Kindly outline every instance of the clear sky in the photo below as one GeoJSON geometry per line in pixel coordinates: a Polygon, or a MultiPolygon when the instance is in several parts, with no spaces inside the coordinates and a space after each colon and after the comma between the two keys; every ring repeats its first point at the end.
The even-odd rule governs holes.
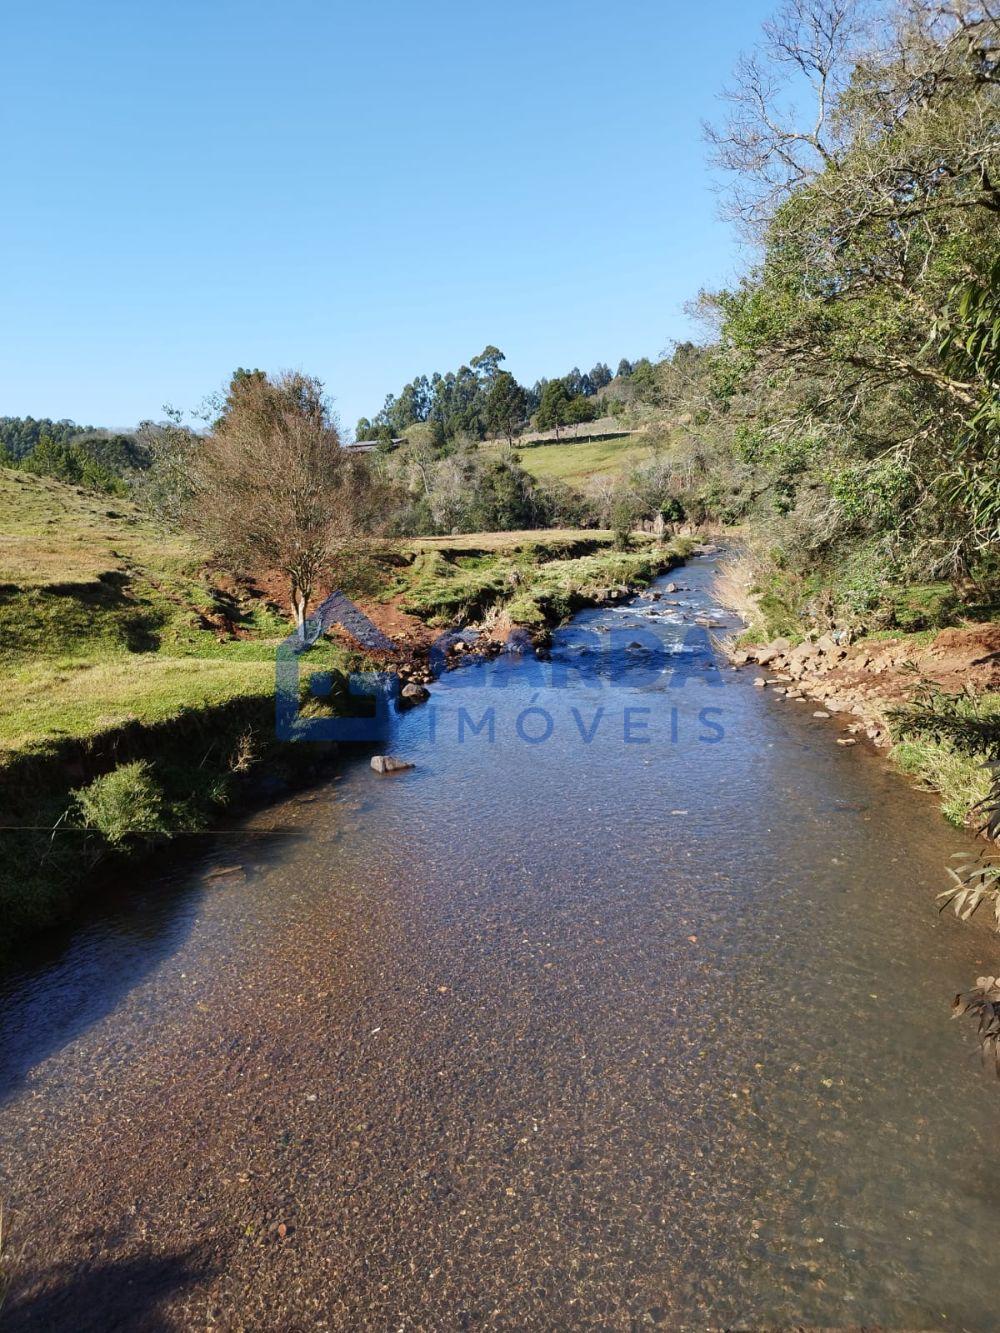
{"type": "Polygon", "coordinates": [[[544,0],[483,4],[470,0],[283,0],[7,0],[3,13],[2,145],[0,415],[67,416],[84,423],[123,426],[161,415],[164,402],[191,410],[238,366],[302,369],[323,378],[348,428],[416,373],[453,369],[492,342],[505,350],[508,368],[525,382],[625,356],[654,355],[690,330],[682,306],[700,287],[732,278],[742,261],[731,228],[719,219],[700,130],[741,48],[752,44],[769,3],[544,0]]]}

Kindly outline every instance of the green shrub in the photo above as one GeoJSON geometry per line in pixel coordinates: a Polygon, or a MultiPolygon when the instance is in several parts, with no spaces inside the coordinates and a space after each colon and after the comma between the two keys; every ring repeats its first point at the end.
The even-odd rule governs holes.
{"type": "Polygon", "coordinates": [[[85,827],[97,831],[110,845],[118,847],[137,839],[148,838],[169,833],[170,825],[162,791],[154,775],[152,767],[146,760],[138,760],[119,767],[93,781],[88,786],[73,791],[75,805],[85,827]]]}

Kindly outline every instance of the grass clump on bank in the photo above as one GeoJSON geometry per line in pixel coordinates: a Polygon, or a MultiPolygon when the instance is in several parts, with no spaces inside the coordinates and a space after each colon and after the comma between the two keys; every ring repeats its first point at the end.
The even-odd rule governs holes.
{"type": "Polygon", "coordinates": [[[777,637],[799,638],[816,624],[834,622],[851,629],[855,637],[878,638],[903,635],[929,635],[971,620],[988,620],[1000,617],[1000,588],[961,596],[947,580],[892,583],[884,576],[869,578],[867,568],[816,569],[808,573],[757,566],[747,560],[744,575],[754,602],[750,633],[757,643],[777,637]]]}
{"type": "Polygon", "coordinates": [[[888,719],[895,739],[892,757],[902,770],[928,789],[940,794],[942,811],[950,821],[960,826],[968,823],[970,813],[987,799],[993,784],[987,761],[996,760],[1000,741],[1000,693],[988,693],[975,697],[930,691],[921,700],[907,707],[894,710],[888,719]]]}
{"type": "Polygon", "coordinates": [[[136,760],[95,778],[90,784],[73,792],[76,809],[83,827],[98,832],[111,846],[120,847],[132,840],[164,835],[170,828],[169,811],[152,766],[147,760],[136,760]]]}

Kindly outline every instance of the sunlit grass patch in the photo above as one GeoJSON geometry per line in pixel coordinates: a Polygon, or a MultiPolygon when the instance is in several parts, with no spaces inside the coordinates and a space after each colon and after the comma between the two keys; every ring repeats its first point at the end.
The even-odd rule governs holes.
{"type": "Polygon", "coordinates": [[[136,507],[126,500],[91,493],[49,478],[0,467],[0,584],[37,587],[62,584],[84,584],[133,565],[149,565],[167,576],[198,560],[198,551],[188,539],[163,533],[141,516],[136,507]]]}
{"type": "Polygon", "coordinates": [[[995,752],[988,744],[989,735],[1000,735],[1000,694],[988,693],[975,698],[964,696],[937,696],[930,707],[897,710],[890,719],[893,732],[898,738],[890,753],[895,763],[923,787],[940,795],[942,812],[951,821],[961,826],[968,822],[970,811],[986,797],[991,786],[989,772],[984,766],[988,755],[995,752]]]}
{"type": "Polygon", "coordinates": [[[572,441],[516,447],[523,468],[537,479],[543,481],[557,481],[586,488],[586,484],[624,472],[652,457],[654,452],[650,443],[634,436],[623,437],[596,441],[572,441]]]}

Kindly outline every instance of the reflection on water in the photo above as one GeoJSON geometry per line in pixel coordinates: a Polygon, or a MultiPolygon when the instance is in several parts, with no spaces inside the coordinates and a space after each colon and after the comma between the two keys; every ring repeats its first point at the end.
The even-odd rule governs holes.
{"type": "Polygon", "coordinates": [[[674,573],[678,593],[584,614],[557,634],[547,661],[513,654],[448,673],[427,705],[401,716],[393,750],[417,765],[403,777],[378,779],[362,753],[341,779],[260,815],[214,844],[176,881],[157,882],[75,936],[58,957],[21,973],[3,994],[4,1194],[62,1262],[161,1246],[156,1224],[182,1216],[195,1233],[243,1235],[246,1191],[277,1195],[301,1219],[294,1271],[226,1252],[223,1310],[253,1291],[304,1315],[313,1294],[337,1325],[458,1327],[465,1317],[543,1326],[792,1322],[987,1329],[995,1326],[995,1283],[980,1248],[998,1224],[997,1090],[975,1064],[971,1033],[947,1021],[947,1000],[992,954],[992,939],[932,910],[945,859],[965,842],[876,758],[834,745],[838,722],[814,722],[809,707],[765,697],[711,651],[711,559],[674,573]],[[149,1213],[140,1241],[129,1228],[58,1234],[60,1217],[93,1208],[98,1187],[104,1211],[149,1213]],[[78,1164],[126,1120],[122,1148],[97,1186],[78,1164]],[[206,880],[206,867],[239,862],[246,876],[206,880]],[[280,1129],[283,1106],[304,1107],[280,1129]]]}

